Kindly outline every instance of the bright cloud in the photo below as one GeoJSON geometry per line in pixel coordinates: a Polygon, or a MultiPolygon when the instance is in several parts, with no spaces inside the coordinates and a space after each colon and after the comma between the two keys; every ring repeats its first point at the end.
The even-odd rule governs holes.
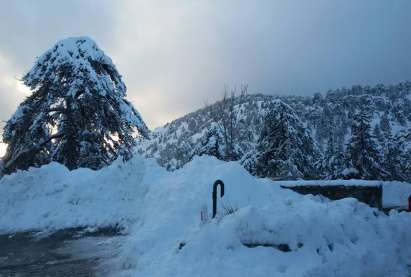
{"type": "Polygon", "coordinates": [[[4,156],[6,152],[6,147],[7,147],[4,143],[0,143],[0,158],[4,156]]]}

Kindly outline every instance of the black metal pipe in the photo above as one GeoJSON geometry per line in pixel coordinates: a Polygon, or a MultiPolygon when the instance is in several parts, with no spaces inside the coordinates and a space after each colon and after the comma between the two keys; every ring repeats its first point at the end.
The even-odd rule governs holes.
{"type": "Polygon", "coordinates": [[[215,218],[217,211],[217,189],[219,185],[220,187],[220,197],[223,197],[224,195],[224,185],[223,181],[219,180],[218,180],[214,182],[212,195],[213,205],[213,218],[215,218]]]}

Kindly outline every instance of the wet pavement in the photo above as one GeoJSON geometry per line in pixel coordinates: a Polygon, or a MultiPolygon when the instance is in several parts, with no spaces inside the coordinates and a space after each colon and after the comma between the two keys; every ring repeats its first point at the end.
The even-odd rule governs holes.
{"type": "Polygon", "coordinates": [[[0,277],[49,277],[78,276],[85,277],[110,275],[109,261],[117,255],[119,250],[121,241],[123,237],[119,228],[113,227],[96,229],[86,228],[73,228],[61,230],[53,233],[27,232],[0,235],[0,277]]]}

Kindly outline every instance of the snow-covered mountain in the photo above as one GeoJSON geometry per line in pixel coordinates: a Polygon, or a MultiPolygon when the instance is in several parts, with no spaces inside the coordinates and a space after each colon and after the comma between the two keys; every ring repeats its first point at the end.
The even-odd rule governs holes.
{"type": "MultiPolygon", "coordinates": [[[[315,155],[318,171],[314,177],[319,178],[341,177],[343,172],[347,172],[347,163],[344,159],[347,144],[351,138],[351,127],[355,115],[359,112],[365,110],[369,112],[372,136],[376,143],[376,147],[380,154],[382,167],[390,167],[386,163],[389,143],[396,145],[401,155],[402,172],[408,171],[411,154],[411,82],[404,82],[396,85],[368,87],[355,86],[349,89],[344,88],[312,96],[275,96],[258,94],[254,95],[249,95],[245,93],[234,97],[227,97],[220,101],[175,120],[153,131],[150,141],[140,143],[138,151],[147,157],[153,157],[163,166],[170,170],[178,169],[191,160],[195,155],[208,154],[223,160],[244,160],[251,152],[255,152],[264,126],[264,121],[268,112],[280,101],[291,108],[290,112],[298,116],[298,120],[293,122],[301,122],[314,143],[314,148],[319,150],[320,155],[315,155]],[[340,165],[335,165],[339,155],[340,165]]],[[[395,177],[409,180],[410,176],[395,177]]],[[[302,174],[293,177],[308,177],[302,174]]],[[[295,123],[289,123],[295,128],[295,123]]]]}

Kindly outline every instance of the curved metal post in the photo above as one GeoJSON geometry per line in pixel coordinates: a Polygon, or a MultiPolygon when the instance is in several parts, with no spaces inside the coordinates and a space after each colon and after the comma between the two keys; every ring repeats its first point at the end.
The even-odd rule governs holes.
{"type": "Polygon", "coordinates": [[[223,197],[224,195],[224,185],[223,181],[219,180],[218,180],[214,182],[212,195],[213,205],[213,216],[211,217],[215,218],[217,211],[217,188],[220,184],[220,197],[223,197]]]}

